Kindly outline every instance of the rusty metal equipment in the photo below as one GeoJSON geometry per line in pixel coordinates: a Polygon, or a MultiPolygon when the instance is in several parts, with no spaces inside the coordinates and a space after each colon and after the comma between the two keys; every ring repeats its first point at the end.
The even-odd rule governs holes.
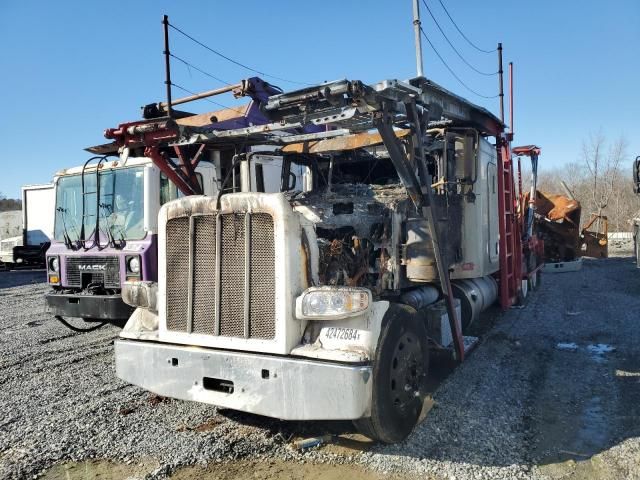
{"type": "MultiPolygon", "coordinates": [[[[563,195],[546,193],[535,191],[535,220],[538,231],[544,242],[544,257],[546,262],[561,262],[572,261],[580,256],[580,226],[581,204],[576,200],[563,195]]],[[[529,192],[526,197],[526,202],[531,201],[529,192]]]]}
{"type": "Polygon", "coordinates": [[[522,279],[532,282],[537,282],[536,277],[544,265],[544,241],[538,233],[535,220],[536,208],[535,192],[537,191],[537,183],[538,159],[541,152],[540,148],[534,145],[528,145],[512,148],[512,153],[518,157],[518,174],[520,198],[519,210],[522,235],[523,261],[524,265],[522,279]],[[520,156],[529,156],[531,163],[531,186],[530,191],[525,194],[522,186],[520,156]]]}
{"type": "Polygon", "coordinates": [[[608,219],[606,216],[593,213],[581,232],[582,242],[581,250],[583,256],[598,258],[608,258],[608,219]]]}
{"type": "MultiPolygon", "coordinates": [[[[202,194],[201,189],[194,171],[202,157],[204,146],[200,141],[189,144],[178,144],[184,128],[190,127],[195,133],[193,121],[197,115],[175,120],[165,115],[169,113],[168,102],[161,102],[143,107],[144,120],[120,124],[117,128],[105,129],[105,137],[114,141],[108,144],[92,147],[87,150],[93,153],[104,155],[113,154],[126,148],[132,151],[139,151],[151,159],[172,182],[185,194],[202,194]]],[[[170,105],[177,105],[220,94],[232,92],[235,97],[250,96],[251,102],[242,109],[227,109],[206,114],[206,119],[199,124],[209,130],[222,130],[248,127],[269,129],[266,125],[269,121],[260,110],[270,96],[280,93],[279,89],[255,76],[230,86],[205,92],[187,97],[173,100],[170,105]]],[[[308,131],[320,130],[312,127],[308,131]]]]}

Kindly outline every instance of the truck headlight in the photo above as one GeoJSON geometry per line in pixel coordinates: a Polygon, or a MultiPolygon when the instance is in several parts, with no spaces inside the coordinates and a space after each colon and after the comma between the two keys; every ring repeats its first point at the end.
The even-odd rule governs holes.
{"type": "Polygon", "coordinates": [[[311,319],[341,319],[360,314],[368,309],[371,302],[371,291],[365,288],[343,287],[313,287],[306,290],[296,301],[296,310],[299,317],[311,319]]]}
{"type": "Polygon", "coordinates": [[[122,290],[122,298],[125,303],[131,306],[139,308],[148,309],[153,311],[157,311],[157,283],[155,282],[135,280],[136,281],[125,281],[122,290]]]}
{"type": "Polygon", "coordinates": [[[140,260],[139,256],[132,256],[127,259],[127,268],[129,272],[135,274],[139,274],[140,272],[140,260]]]}
{"type": "Polygon", "coordinates": [[[55,273],[59,272],[59,259],[57,256],[53,256],[48,258],[48,266],[50,271],[55,273]]]}

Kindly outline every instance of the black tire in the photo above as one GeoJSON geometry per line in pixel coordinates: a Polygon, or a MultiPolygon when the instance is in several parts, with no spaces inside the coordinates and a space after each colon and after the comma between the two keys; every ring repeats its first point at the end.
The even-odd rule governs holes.
{"type": "Polygon", "coordinates": [[[378,342],[376,358],[373,365],[373,376],[371,416],[354,422],[360,432],[370,438],[385,443],[396,443],[405,439],[411,432],[419,419],[425,397],[429,360],[427,334],[425,326],[414,309],[406,305],[392,304],[384,317],[380,336],[378,342]]]}

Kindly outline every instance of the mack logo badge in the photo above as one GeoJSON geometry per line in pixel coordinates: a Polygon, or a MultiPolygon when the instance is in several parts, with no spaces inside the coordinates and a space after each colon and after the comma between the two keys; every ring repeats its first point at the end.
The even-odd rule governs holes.
{"type": "Polygon", "coordinates": [[[86,270],[99,271],[106,270],[106,265],[103,265],[95,264],[93,265],[80,265],[78,266],[79,270],[86,270]]]}

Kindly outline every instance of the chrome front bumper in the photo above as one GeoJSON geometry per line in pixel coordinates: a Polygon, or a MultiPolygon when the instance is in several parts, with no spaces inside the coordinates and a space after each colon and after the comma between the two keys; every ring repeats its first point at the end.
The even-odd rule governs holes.
{"type": "Polygon", "coordinates": [[[287,420],[350,420],[369,415],[372,379],[370,366],[353,366],[286,357],[215,350],[206,348],[119,339],[115,343],[116,373],[119,378],[163,396],[212,404],[222,407],[287,420]]]}

